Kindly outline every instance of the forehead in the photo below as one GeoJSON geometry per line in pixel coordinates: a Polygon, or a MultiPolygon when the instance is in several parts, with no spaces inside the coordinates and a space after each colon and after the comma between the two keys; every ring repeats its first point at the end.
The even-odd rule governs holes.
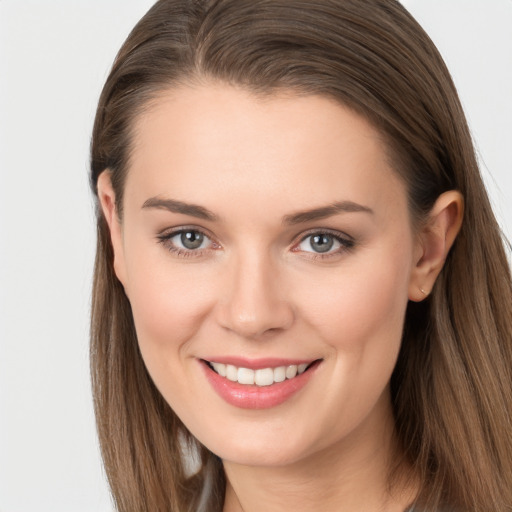
{"type": "Polygon", "coordinates": [[[404,193],[402,183],[392,168],[382,134],[365,119],[348,108],[324,96],[308,96],[286,93],[259,97],[243,89],[219,84],[177,88],[161,94],[135,122],[133,148],[127,182],[132,193],[149,195],[168,194],[196,202],[204,200],[213,194],[230,189],[235,194],[248,187],[256,198],[259,194],[292,207],[290,193],[293,189],[294,199],[308,206],[342,199],[376,201],[390,200],[390,194],[404,193]]]}

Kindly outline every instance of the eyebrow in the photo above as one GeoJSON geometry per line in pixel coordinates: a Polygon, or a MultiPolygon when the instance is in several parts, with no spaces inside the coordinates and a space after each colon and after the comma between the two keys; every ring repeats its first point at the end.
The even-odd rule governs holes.
{"type": "Polygon", "coordinates": [[[336,202],[330,205],[309,210],[299,212],[283,217],[283,223],[290,225],[294,225],[298,224],[322,219],[336,215],[340,213],[346,213],[361,212],[370,214],[374,213],[372,209],[366,206],[361,205],[351,201],[342,201],[340,202],[336,202]]]}
{"type": "Polygon", "coordinates": [[[182,214],[195,217],[203,220],[214,221],[218,220],[217,216],[209,210],[201,206],[171,199],[164,199],[156,197],[152,197],[145,201],[142,206],[143,209],[162,209],[170,211],[170,212],[182,214]]]}
{"type": "MultiPolygon", "coordinates": [[[[322,219],[342,213],[348,213],[361,212],[371,214],[375,212],[370,208],[351,201],[341,201],[326,206],[298,212],[283,217],[283,224],[294,225],[322,219]]],[[[209,210],[201,206],[171,199],[165,199],[157,197],[152,197],[145,201],[142,206],[143,209],[163,209],[172,212],[192,216],[204,220],[212,221],[213,222],[219,220],[218,216],[209,210]]]]}

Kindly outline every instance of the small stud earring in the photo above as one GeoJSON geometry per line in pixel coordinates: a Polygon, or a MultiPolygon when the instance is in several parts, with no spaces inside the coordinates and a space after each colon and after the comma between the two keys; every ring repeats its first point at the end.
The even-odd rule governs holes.
{"type": "Polygon", "coordinates": [[[428,295],[426,291],[422,288],[421,287],[419,288],[421,292],[425,295],[428,295]]]}

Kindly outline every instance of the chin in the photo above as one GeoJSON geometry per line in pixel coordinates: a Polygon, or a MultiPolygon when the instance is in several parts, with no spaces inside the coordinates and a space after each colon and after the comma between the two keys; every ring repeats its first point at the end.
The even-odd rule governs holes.
{"type": "Polygon", "coordinates": [[[315,451],[317,443],[298,438],[292,438],[288,435],[284,436],[277,435],[271,431],[268,436],[246,436],[240,437],[226,433],[221,439],[209,440],[203,444],[224,461],[239,465],[275,467],[284,466],[296,463],[315,451]]]}
{"type": "Polygon", "coordinates": [[[301,455],[296,452],[278,449],[273,449],[269,447],[258,447],[248,447],[235,451],[231,448],[221,453],[216,453],[222,460],[233,464],[256,467],[280,467],[290,465],[302,459],[301,455]]]}

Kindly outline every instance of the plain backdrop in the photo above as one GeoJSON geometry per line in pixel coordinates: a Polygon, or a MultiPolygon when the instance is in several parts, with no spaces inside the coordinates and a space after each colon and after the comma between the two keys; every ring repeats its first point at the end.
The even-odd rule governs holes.
{"type": "MultiPolygon", "coordinates": [[[[94,246],[94,211],[87,180],[89,141],[95,105],[114,56],[132,26],[153,2],[149,0],[0,0],[0,512],[104,512],[112,510],[96,441],[88,372],[88,323],[90,286],[94,246]]],[[[430,34],[448,63],[461,96],[480,156],[482,168],[499,221],[510,239],[512,232],[512,178],[510,154],[512,133],[512,0],[403,0],[406,5],[430,34]]]]}

